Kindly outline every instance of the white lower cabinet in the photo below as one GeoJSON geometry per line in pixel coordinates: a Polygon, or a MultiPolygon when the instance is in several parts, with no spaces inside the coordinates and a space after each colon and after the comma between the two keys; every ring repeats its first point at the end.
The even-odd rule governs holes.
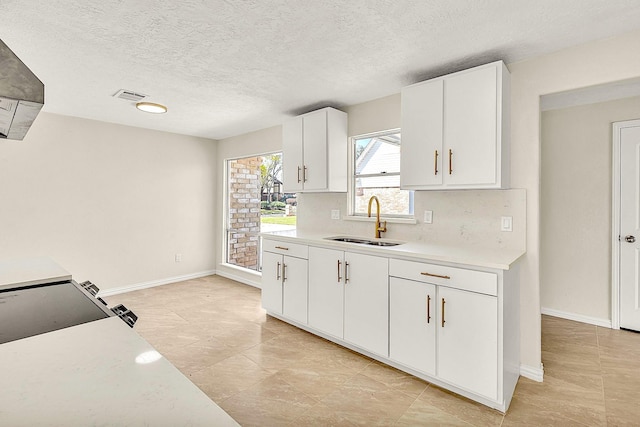
{"type": "MultiPolygon", "coordinates": [[[[297,255],[306,257],[306,246],[289,247],[284,245],[271,248],[276,252],[264,251],[262,261],[262,306],[269,312],[285,316],[297,322],[307,324],[308,302],[308,263],[307,259],[286,255],[280,252],[292,250],[297,255]]],[[[268,246],[265,240],[264,246],[268,246]]]]}
{"type": "Polygon", "coordinates": [[[404,365],[430,375],[435,375],[436,371],[436,287],[431,284],[412,281],[391,276],[389,280],[389,315],[390,323],[389,338],[390,358],[404,365]]]}
{"type": "Polygon", "coordinates": [[[437,376],[460,387],[493,399],[497,399],[498,375],[498,350],[497,297],[440,286],[438,290],[437,357],[437,376]]]}
{"type": "Polygon", "coordinates": [[[508,409],[519,375],[519,302],[518,265],[514,264],[510,270],[475,269],[412,261],[316,246],[285,244],[265,239],[263,245],[262,304],[268,312],[307,330],[418,376],[426,380],[502,411],[508,409]]]}
{"type": "Polygon", "coordinates": [[[344,340],[366,350],[387,357],[388,350],[388,259],[379,257],[316,247],[309,247],[309,325],[323,332],[344,340]]]}
{"type": "Polygon", "coordinates": [[[325,248],[309,247],[309,326],[325,333],[341,339],[343,338],[344,317],[344,252],[325,248]]]}
{"type": "Polygon", "coordinates": [[[345,252],[344,333],[344,340],[372,352],[388,358],[388,258],[345,252]]]}

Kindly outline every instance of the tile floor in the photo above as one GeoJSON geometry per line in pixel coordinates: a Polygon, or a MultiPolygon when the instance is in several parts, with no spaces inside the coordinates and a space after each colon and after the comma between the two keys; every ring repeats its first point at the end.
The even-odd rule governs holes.
{"type": "Polygon", "coordinates": [[[544,316],[542,328],[542,356],[545,369],[545,382],[539,383],[524,378],[520,379],[510,408],[505,415],[307,333],[266,315],[260,307],[260,290],[217,276],[202,278],[114,296],[108,301],[123,303],[139,315],[136,330],[199,387],[243,426],[328,426],[332,425],[401,426],[437,425],[458,426],[636,426],[640,425],[640,334],[615,330],[544,316]]]}

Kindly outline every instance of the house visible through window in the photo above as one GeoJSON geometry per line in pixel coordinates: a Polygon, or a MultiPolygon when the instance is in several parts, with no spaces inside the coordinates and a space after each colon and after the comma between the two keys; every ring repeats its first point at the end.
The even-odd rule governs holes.
{"type": "Polygon", "coordinates": [[[366,215],[370,197],[376,195],[380,201],[381,213],[388,217],[407,217],[413,215],[413,191],[400,190],[400,154],[401,135],[399,130],[385,132],[352,138],[353,160],[351,167],[352,172],[351,199],[351,205],[350,214],[355,215],[366,215]]]}
{"type": "Polygon", "coordinates": [[[282,153],[227,160],[227,187],[226,232],[226,263],[256,271],[261,271],[260,232],[292,229],[296,228],[296,193],[282,193],[282,153]]]}

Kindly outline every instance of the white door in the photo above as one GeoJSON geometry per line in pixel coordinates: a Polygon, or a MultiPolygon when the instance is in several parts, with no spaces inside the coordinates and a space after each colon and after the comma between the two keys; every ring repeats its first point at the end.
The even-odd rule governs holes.
{"type": "Polygon", "coordinates": [[[497,117],[497,70],[495,66],[477,69],[445,79],[444,84],[444,162],[444,180],[447,185],[487,185],[496,183],[497,117]]]}
{"type": "Polygon", "coordinates": [[[282,133],[283,155],[282,159],[283,177],[283,185],[286,192],[295,192],[303,190],[303,183],[302,179],[303,169],[303,121],[302,117],[296,117],[282,124],[282,133]]]}
{"type": "Polygon", "coordinates": [[[619,284],[619,301],[620,327],[633,330],[640,331],[640,279],[639,275],[640,267],[640,120],[621,123],[615,128],[619,130],[620,146],[620,253],[619,284]]]}
{"type": "Polygon", "coordinates": [[[269,312],[278,314],[282,314],[282,271],[283,257],[282,255],[269,252],[263,252],[262,280],[261,283],[262,289],[261,291],[262,307],[269,312]]]}
{"type": "Polygon", "coordinates": [[[435,285],[408,280],[394,277],[390,277],[389,282],[389,340],[390,358],[410,367],[431,375],[435,375],[436,351],[436,289],[435,285]]]}
{"type": "Polygon", "coordinates": [[[310,191],[326,190],[328,185],[327,176],[327,110],[321,110],[303,116],[303,143],[304,162],[303,179],[304,183],[303,187],[305,191],[310,191]]]}
{"type": "Polygon", "coordinates": [[[388,351],[388,259],[374,256],[345,252],[344,336],[345,340],[374,353],[387,357],[388,351]]]}
{"type": "Polygon", "coordinates": [[[307,324],[308,284],[307,270],[308,262],[306,259],[284,256],[283,260],[282,275],[283,282],[282,287],[283,291],[283,315],[300,323],[307,324]]]}
{"type": "Polygon", "coordinates": [[[342,251],[313,247],[309,247],[309,301],[308,320],[310,326],[328,334],[343,339],[344,282],[344,263],[342,251]]]}
{"type": "Polygon", "coordinates": [[[437,80],[416,85],[403,89],[401,97],[402,113],[401,173],[400,182],[402,188],[411,188],[429,185],[441,185],[443,173],[442,167],[443,123],[443,80],[437,80]]]}
{"type": "Polygon", "coordinates": [[[437,375],[450,383],[492,399],[497,399],[498,363],[498,318],[497,297],[440,286],[438,290],[437,359],[437,375]]]}

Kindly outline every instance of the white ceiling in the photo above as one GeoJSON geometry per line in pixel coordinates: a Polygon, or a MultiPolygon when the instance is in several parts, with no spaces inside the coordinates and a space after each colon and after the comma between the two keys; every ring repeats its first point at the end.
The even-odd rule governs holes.
{"type": "Polygon", "coordinates": [[[585,42],[608,37],[640,28],[640,0],[343,0],[55,0],[1,0],[0,5],[0,37],[45,84],[46,97],[44,111],[190,135],[219,139],[279,124],[288,117],[326,106],[342,107],[397,93],[403,86],[432,77],[498,59],[510,63],[585,42]],[[159,116],[137,111],[131,102],[111,97],[122,88],[150,95],[149,101],[166,104],[170,112],[159,116]]]}

